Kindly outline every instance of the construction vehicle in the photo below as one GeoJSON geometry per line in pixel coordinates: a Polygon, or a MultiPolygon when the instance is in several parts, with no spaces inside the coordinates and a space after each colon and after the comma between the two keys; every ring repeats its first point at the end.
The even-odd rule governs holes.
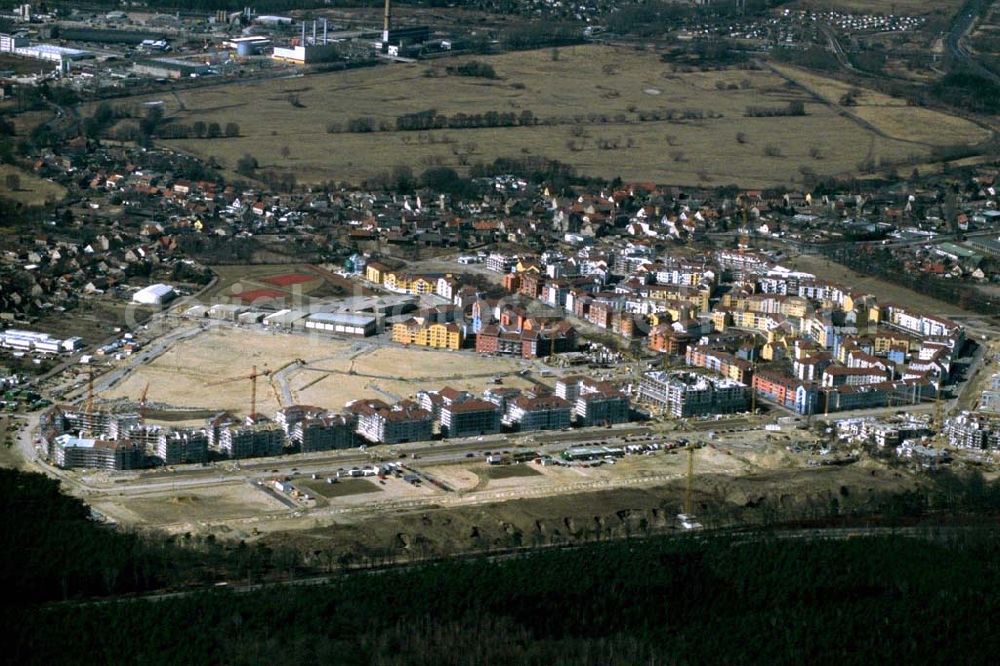
{"type": "Polygon", "coordinates": [[[271,372],[266,366],[262,371],[258,371],[257,366],[254,365],[250,374],[225,379],[214,382],[206,383],[206,387],[216,386],[239,381],[249,380],[251,385],[251,399],[249,417],[249,422],[254,423],[257,419],[257,378],[270,376],[271,372]]]}

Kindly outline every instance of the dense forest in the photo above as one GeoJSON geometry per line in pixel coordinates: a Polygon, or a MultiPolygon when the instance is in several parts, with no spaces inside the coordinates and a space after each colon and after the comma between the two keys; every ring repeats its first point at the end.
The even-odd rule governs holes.
{"type": "MultiPolygon", "coordinates": [[[[11,663],[205,663],[510,664],[825,663],[991,663],[1000,643],[996,627],[1000,609],[1000,541],[993,526],[913,530],[825,539],[778,531],[606,540],[516,554],[367,570],[344,567],[322,584],[292,585],[303,570],[294,553],[182,537],[178,540],[124,533],[92,522],[83,503],[61,494],[57,482],[40,475],[0,469],[0,493],[7,509],[0,519],[3,547],[0,581],[6,591],[0,613],[6,636],[5,659],[11,663]],[[212,581],[273,582],[255,590],[212,588],[212,581]],[[151,600],[129,598],[129,594],[165,588],[183,592],[151,600]],[[87,601],[94,597],[118,596],[116,601],[87,601]]],[[[901,495],[899,516],[919,516],[936,507],[956,513],[993,513],[1000,507],[1000,484],[944,473],[932,492],[901,495]]]]}
{"type": "Polygon", "coordinates": [[[214,591],[152,601],[50,606],[28,614],[4,617],[9,638],[5,656],[12,663],[142,663],[451,664],[882,663],[992,663],[1000,642],[997,631],[1000,543],[992,532],[974,531],[952,538],[884,536],[822,541],[765,538],[683,538],[609,542],[500,560],[445,563],[341,578],[324,585],[272,588],[246,593],[214,591]]]}

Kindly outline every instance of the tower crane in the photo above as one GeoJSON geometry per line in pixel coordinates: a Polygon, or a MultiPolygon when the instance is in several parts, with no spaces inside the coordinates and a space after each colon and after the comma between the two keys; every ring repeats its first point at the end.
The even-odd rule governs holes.
{"type": "Polygon", "coordinates": [[[251,422],[256,422],[257,412],[256,413],[257,397],[257,378],[269,376],[272,372],[266,367],[259,372],[255,364],[248,375],[242,375],[208,383],[204,386],[208,387],[221,385],[239,381],[249,380],[251,385],[251,398],[249,418],[251,422]]]}
{"type": "Polygon", "coordinates": [[[682,527],[688,530],[700,529],[702,525],[696,521],[692,513],[692,503],[694,468],[694,452],[698,446],[693,443],[687,443],[683,449],[688,453],[683,508],[683,513],[679,514],[678,518],[682,527]]]}
{"type": "Polygon", "coordinates": [[[149,387],[149,382],[147,382],[144,387],[139,400],[139,425],[144,427],[146,414],[147,398],[149,387]]]}

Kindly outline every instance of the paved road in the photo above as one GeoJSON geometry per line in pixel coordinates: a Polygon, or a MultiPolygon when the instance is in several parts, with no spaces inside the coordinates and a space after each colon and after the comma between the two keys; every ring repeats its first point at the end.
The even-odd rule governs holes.
{"type": "Polygon", "coordinates": [[[978,75],[1000,84],[1000,76],[976,61],[971,53],[963,43],[963,40],[973,28],[986,5],[987,0],[969,0],[957,14],[945,39],[946,46],[949,54],[954,61],[961,64],[978,75]]]}

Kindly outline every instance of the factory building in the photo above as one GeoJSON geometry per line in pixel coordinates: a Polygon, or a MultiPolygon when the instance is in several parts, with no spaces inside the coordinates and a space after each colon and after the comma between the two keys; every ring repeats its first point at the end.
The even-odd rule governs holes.
{"type": "Polygon", "coordinates": [[[311,37],[307,35],[307,27],[305,22],[302,23],[301,37],[293,40],[289,46],[285,47],[274,46],[272,56],[275,60],[300,65],[328,62],[337,59],[339,55],[336,43],[328,41],[328,32],[327,21],[323,18],[322,27],[322,33],[318,34],[318,23],[313,20],[311,37]]]}
{"type": "Polygon", "coordinates": [[[271,40],[267,37],[255,35],[239,37],[228,39],[223,42],[223,46],[236,51],[237,55],[243,57],[257,55],[261,53],[272,44],[271,40]]]}
{"type": "Polygon", "coordinates": [[[747,385],[735,380],[714,378],[687,372],[667,372],[657,371],[644,373],[640,385],[640,398],[656,407],[664,408],[675,417],[685,417],[712,414],[732,413],[748,410],[749,394],[747,385]]]}

